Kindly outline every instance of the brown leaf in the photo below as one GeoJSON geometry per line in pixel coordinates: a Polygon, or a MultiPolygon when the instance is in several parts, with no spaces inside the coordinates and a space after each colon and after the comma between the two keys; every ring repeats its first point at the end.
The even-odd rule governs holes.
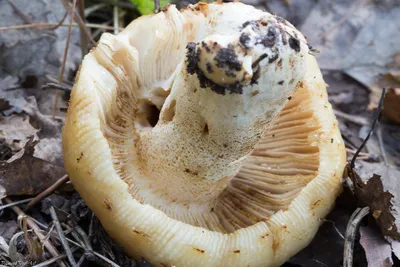
{"type": "Polygon", "coordinates": [[[383,113],[385,115],[390,119],[400,124],[400,88],[389,88],[385,97],[385,99],[383,113]]]}
{"type": "Polygon", "coordinates": [[[7,195],[34,195],[41,192],[52,184],[65,174],[64,168],[62,167],[34,157],[33,157],[35,142],[31,138],[22,150],[6,161],[0,161],[0,186],[3,190],[3,194],[0,196],[1,198],[7,195]]]}
{"type": "Polygon", "coordinates": [[[368,267],[390,267],[393,265],[392,254],[392,250],[390,245],[382,236],[380,232],[376,230],[372,227],[368,226],[369,227],[360,227],[360,243],[362,246],[364,248],[368,264],[368,267]]]}
{"type": "Polygon", "coordinates": [[[25,114],[13,114],[9,116],[4,116],[0,115],[0,141],[7,146],[11,148],[13,152],[21,150],[30,137],[33,136],[36,141],[38,139],[37,134],[38,130],[31,125],[29,121],[29,116],[25,114]]]}
{"type": "Polygon", "coordinates": [[[354,187],[354,194],[364,205],[369,206],[372,214],[377,221],[383,234],[396,240],[400,240],[400,229],[399,225],[400,221],[399,217],[400,207],[399,203],[400,191],[400,179],[398,179],[400,172],[392,168],[386,167],[384,171],[380,170],[375,171],[382,171],[382,175],[373,174],[373,176],[365,181],[359,175],[349,164],[346,168],[346,175],[352,180],[354,187]]]}

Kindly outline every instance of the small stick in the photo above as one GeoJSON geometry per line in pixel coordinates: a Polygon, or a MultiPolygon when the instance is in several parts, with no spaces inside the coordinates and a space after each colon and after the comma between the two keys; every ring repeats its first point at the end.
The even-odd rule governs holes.
{"type": "MultiPolygon", "coordinates": [[[[70,18],[69,26],[67,35],[66,46],[65,46],[63,58],[58,82],[60,85],[62,84],[65,67],[68,53],[72,29],[72,25],[75,13],[75,9],[77,1],[78,0],[73,0],[73,3],[70,18]]],[[[59,90],[56,90],[55,101],[54,100],[53,110],[53,114],[52,112],[53,120],[55,117],[59,98],[59,90]]]]}
{"type": "MultiPolygon", "coordinates": [[[[19,208],[14,206],[12,208],[17,215],[20,216],[26,216],[26,222],[28,227],[32,229],[33,229],[34,233],[38,236],[40,240],[44,240],[43,243],[45,247],[53,257],[55,257],[59,256],[59,253],[55,247],[47,240],[45,240],[45,236],[42,234],[40,229],[36,223],[19,208]]],[[[56,262],[62,267],[67,267],[67,266],[63,261],[59,260],[56,262]]],[[[5,201],[9,203],[13,202],[7,197],[6,196],[5,201]]]]}
{"type": "Polygon", "coordinates": [[[338,110],[334,110],[334,114],[338,117],[339,117],[354,123],[360,125],[364,126],[369,125],[368,119],[365,118],[361,116],[354,115],[350,115],[338,110]]]}
{"type": "Polygon", "coordinates": [[[62,90],[67,92],[71,92],[72,89],[69,87],[64,86],[59,84],[53,83],[46,83],[46,84],[42,86],[43,91],[44,90],[51,89],[55,89],[62,90]]]}
{"type": "MultiPolygon", "coordinates": [[[[59,260],[64,259],[67,255],[68,254],[64,253],[56,257],[54,257],[39,264],[32,266],[33,267],[44,267],[49,265],[59,260]]],[[[70,250],[73,252],[75,252],[78,248],[79,247],[74,247],[70,250]]]]}
{"type": "Polygon", "coordinates": [[[83,253],[80,258],[78,262],[77,263],[77,267],[81,267],[80,266],[84,261],[86,257],[85,253],[83,253]]]}
{"type": "Polygon", "coordinates": [[[349,220],[346,230],[345,234],[344,253],[343,267],[352,267],[353,265],[353,253],[355,237],[362,219],[369,213],[369,207],[365,207],[363,208],[358,208],[354,211],[349,220]]]}
{"type": "Polygon", "coordinates": [[[74,228],[76,232],[80,235],[85,245],[90,251],[93,250],[87,234],[84,231],[79,225],[76,225],[74,228]]]}
{"type": "Polygon", "coordinates": [[[74,21],[76,21],[80,28],[80,30],[84,32],[86,36],[94,46],[96,43],[93,39],[89,31],[88,30],[84,21],[79,14],[74,10],[72,5],[70,4],[68,0],[61,0],[62,3],[67,10],[71,12],[71,14],[74,13],[74,21]]]}
{"type": "Polygon", "coordinates": [[[38,195],[29,202],[27,206],[29,208],[35,205],[39,202],[44,198],[52,193],[58,188],[67,182],[69,179],[68,175],[65,175],[62,177],[53,184],[38,195]]]}
{"type": "Polygon", "coordinates": [[[55,227],[59,237],[61,243],[67,255],[68,260],[71,265],[71,266],[76,267],[76,262],[72,254],[71,250],[67,241],[64,234],[63,230],[59,221],[55,210],[53,206],[51,206],[49,210],[53,221],[54,221],[55,227]]]}
{"type": "MultiPolygon", "coordinates": [[[[82,54],[82,58],[87,54],[88,50],[88,37],[84,29],[83,32],[81,29],[80,34],[80,45],[82,54]]],[[[83,23],[83,27],[84,26],[85,20],[85,0],[80,0],[78,3],[78,13],[83,23]]],[[[87,28],[86,30],[87,31],[87,28]]]]}
{"type": "Polygon", "coordinates": [[[29,199],[19,200],[20,201],[11,202],[11,199],[9,203],[4,205],[0,206],[0,211],[6,208],[11,207],[22,204],[32,201],[35,198],[27,198],[29,199]]]}
{"type": "MultiPolygon", "coordinates": [[[[120,267],[119,265],[102,255],[95,251],[92,251],[94,255],[103,260],[107,263],[114,267],[120,267]]],[[[84,249],[86,248],[82,246],[76,242],[71,240],[67,238],[67,241],[76,246],[80,247],[80,248],[84,249]]]]}
{"type": "Polygon", "coordinates": [[[85,246],[85,244],[81,239],[79,235],[75,230],[75,229],[72,228],[68,225],[64,223],[61,223],[63,227],[67,228],[68,230],[76,241],[77,242],[82,246],[85,246]]]}

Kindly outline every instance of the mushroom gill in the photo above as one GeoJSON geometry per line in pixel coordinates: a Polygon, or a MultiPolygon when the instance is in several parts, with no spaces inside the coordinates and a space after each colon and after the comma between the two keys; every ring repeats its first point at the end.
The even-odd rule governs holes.
{"type": "Polygon", "coordinates": [[[74,185],[111,235],[126,248],[127,252],[136,257],[145,257],[155,264],[183,266],[276,266],[308,244],[318,228],[321,219],[329,212],[341,187],[341,175],[344,165],[344,148],[333,112],[327,100],[326,87],[315,59],[310,55],[305,38],[291,24],[280,18],[241,3],[219,4],[200,3],[179,12],[173,5],[163,12],[137,19],[118,35],[103,34],[97,47],[85,57],[71,96],[71,102],[63,132],[63,144],[66,168],[74,185]]]}

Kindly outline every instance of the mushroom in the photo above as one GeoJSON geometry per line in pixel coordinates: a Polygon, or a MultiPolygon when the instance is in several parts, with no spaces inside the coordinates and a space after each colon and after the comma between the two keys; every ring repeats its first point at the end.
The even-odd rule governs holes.
{"type": "Polygon", "coordinates": [[[96,48],[85,56],[74,86],[63,132],[63,146],[65,167],[74,185],[88,205],[96,214],[111,237],[124,247],[127,253],[136,258],[143,257],[157,266],[277,266],[309,244],[322,221],[332,207],[341,189],[341,177],[345,163],[344,145],[331,106],[328,102],[325,84],[315,58],[311,55],[304,36],[284,19],[237,2],[222,4],[200,3],[179,11],[172,5],[160,12],[137,19],[118,35],[103,34],[96,48]]]}

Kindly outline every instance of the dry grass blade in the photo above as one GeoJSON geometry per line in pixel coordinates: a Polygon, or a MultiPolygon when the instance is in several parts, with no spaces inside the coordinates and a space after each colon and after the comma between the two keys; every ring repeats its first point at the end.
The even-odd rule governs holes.
{"type": "MultiPolygon", "coordinates": [[[[42,234],[40,229],[38,225],[30,218],[26,217],[26,222],[28,227],[32,229],[37,236],[38,236],[40,240],[42,240],[44,246],[53,257],[55,257],[59,256],[59,253],[55,247],[47,240],[45,240],[46,237],[42,234]]],[[[12,208],[17,215],[20,216],[25,216],[27,215],[19,208],[14,206],[12,208]]],[[[59,266],[63,267],[67,267],[67,266],[62,260],[58,260],[57,262],[59,266]]],[[[13,202],[8,198],[5,198],[6,202],[11,203],[13,202]]]]}
{"type": "Polygon", "coordinates": [[[67,255],[68,260],[71,265],[71,266],[76,267],[76,262],[73,255],[68,243],[65,237],[63,230],[59,221],[55,210],[53,206],[51,206],[49,210],[57,232],[61,243],[67,255]]]}
{"type": "Polygon", "coordinates": [[[93,39],[90,32],[88,30],[84,21],[78,12],[76,12],[76,11],[73,4],[71,5],[68,0],[61,0],[62,3],[66,9],[67,10],[72,14],[73,12],[74,16],[74,21],[76,21],[80,28],[80,31],[83,32],[93,45],[96,45],[96,43],[93,39]]]}
{"type": "Polygon", "coordinates": [[[23,18],[26,23],[32,24],[34,22],[29,17],[18,8],[12,0],[7,0],[8,2],[18,14],[19,15],[23,18]]]}
{"type": "Polygon", "coordinates": [[[347,226],[345,235],[344,254],[343,267],[352,267],[353,265],[353,253],[355,237],[360,224],[362,219],[369,213],[369,207],[365,207],[363,208],[358,208],[354,211],[349,220],[349,222],[347,226]]]}
{"type": "MultiPolygon", "coordinates": [[[[16,25],[0,27],[0,31],[15,30],[24,29],[35,28],[44,29],[46,30],[53,29],[59,26],[65,27],[69,27],[70,25],[70,24],[47,23],[33,23],[35,24],[30,24],[16,25]]],[[[100,24],[88,23],[84,24],[89,28],[101,29],[108,30],[114,30],[114,27],[100,24]]],[[[74,27],[79,27],[79,25],[77,24],[72,24],[71,26],[74,27]]],[[[119,30],[123,30],[123,28],[119,28],[119,30]]]]}
{"type": "Polygon", "coordinates": [[[364,126],[365,125],[369,125],[368,119],[365,118],[361,116],[347,114],[343,112],[338,110],[334,110],[335,115],[338,117],[354,123],[357,124],[364,126]]]}
{"type": "Polygon", "coordinates": [[[72,88],[70,87],[64,86],[59,84],[53,83],[46,83],[46,84],[42,86],[43,91],[44,90],[51,89],[56,89],[61,90],[67,92],[71,92],[72,88]]]}
{"type": "Polygon", "coordinates": [[[0,211],[6,208],[11,207],[22,204],[32,201],[35,198],[30,198],[22,200],[19,201],[11,202],[7,204],[0,206],[0,211]]]}
{"type": "MultiPolygon", "coordinates": [[[[74,17],[77,0],[74,0],[71,12],[70,19],[69,27],[68,31],[66,44],[64,52],[63,59],[58,81],[61,86],[63,79],[63,78],[66,62],[67,57],[69,48],[69,44],[71,36],[72,28],[72,24],[74,17]]],[[[52,115],[54,120],[56,113],[59,97],[59,92],[57,89],[56,93],[55,100],[53,108],[53,113],[52,115]]]]}

